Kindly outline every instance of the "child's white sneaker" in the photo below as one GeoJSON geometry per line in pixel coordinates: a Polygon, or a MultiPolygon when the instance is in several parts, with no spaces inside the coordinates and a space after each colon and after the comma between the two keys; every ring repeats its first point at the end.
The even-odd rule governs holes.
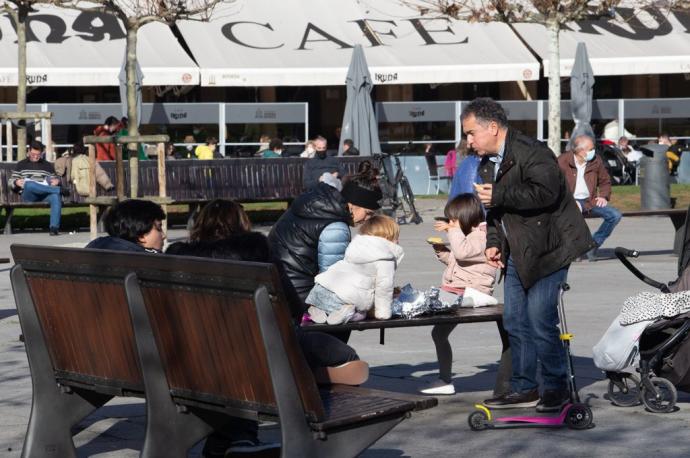
{"type": "Polygon", "coordinates": [[[455,386],[451,383],[449,384],[444,381],[440,379],[431,383],[425,388],[419,390],[421,394],[436,395],[455,395],[455,386]]]}
{"type": "Polygon", "coordinates": [[[307,311],[311,320],[315,323],[320,324],[326,323],[328,315],[322,310],[314,306],[310,306],[307,311]]]}
{"type": "Polygon", "coordinates": [[[339,309],[329,314],[326,321],[330,325],[346,324],[354,315],[356,311],[355,306],[350,304],[345,304],[339,309]]]}

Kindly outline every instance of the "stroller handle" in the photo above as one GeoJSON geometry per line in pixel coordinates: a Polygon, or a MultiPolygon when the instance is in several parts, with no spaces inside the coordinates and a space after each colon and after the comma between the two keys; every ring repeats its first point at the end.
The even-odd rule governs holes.
{"type": "Polygon", "coordinates": [[[617,247],[614,251],[616,256],[627,269],[643,282],[659,290],[664,293],[670,292],[668,286],[650,278],[645,275],[630,262],[627,257],[637,258],[640,253],[636,250],[631,250],[621,247],[617,247]]]}
{"type": "Polygon", "coordinates": [[[639,251],[635,250],[631,250],[621,247],[616,247],[614,251],[616,255],[620,260],[621,257],[631,257],[635,258],[639,257],[639,251]]]}

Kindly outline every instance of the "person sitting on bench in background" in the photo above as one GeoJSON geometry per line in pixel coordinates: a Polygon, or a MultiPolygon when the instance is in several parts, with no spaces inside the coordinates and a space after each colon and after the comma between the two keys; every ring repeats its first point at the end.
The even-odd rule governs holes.
{"type": "MultiPolygon", "coordinates": [[[[204,257],[219,259],[268,263],[273,262],[267,237],[257,232],[251,232],[251,223],[241,205],[229,200],[216,199],[205,206],[200,212],[190,233],[189,242],[176,242],[168,247],[166,254],[174,255],[204,257]]],[[[295,326],[295,331],[306,360],[313,372],[317,383],[325,384],[334,383],[357,385],[365,382],[368,377],[368,364],[360,360],[355,350],[333,336],[317,332],[302,332],[299,326],[295,326]]],[[[272,448],[277,448],[280,444],[269,444],[260,442],[258,438],[258,422],[237,418],[228,427],[214,433],[207,439],[203,452],[205,457],[239,456],[243,454],[265,452],[272,448]]],[[[287,278],[282,274],[280,266],[277,266],[283,284],[289,285],[287,278]]]]}
{"type": "Polygon", "coordinates": [[[108,236],[99,237],[88,244],[86,248],[115,250],[120,251],[145,252],[158,253],[162,251],[164,241],[166,237],[162,229],[162,222],[166,216],[160,205],[150,201],[133,199],[120,202],[110,208],[104,219],[104,224],[108,236]]]}
{"type": "Polygon", "coordinates": [[[69,195],[69,190],[61,188],[61,183],[55,172],[54,165],[43,158],[44,145],[38,141],[31,141],[27,158],[18,162],[9,180],[9,187],[15,192],[21,193],[23,202],[48,202],[50,206],[50,218],[49,229],[51,237],[59,235],[62,203],[62,195],[69,195]]]}
{"type": "Polygon", "coordinates": [[[608,204],[611,196],[611,179],[601,158],[595,154],[594,139],[586,135],[581,135],[575,138],[572,151],[566,152],[558,158],[558,164],[565,177],[568,188],[573,195],[584,216],[600,217],[604,220],[598,229],[592,236],[597,246],[585,254],[589,261],[596,261],[596,254],[598,249],[610,235],[622,217],[621,212],[608,204]]]}

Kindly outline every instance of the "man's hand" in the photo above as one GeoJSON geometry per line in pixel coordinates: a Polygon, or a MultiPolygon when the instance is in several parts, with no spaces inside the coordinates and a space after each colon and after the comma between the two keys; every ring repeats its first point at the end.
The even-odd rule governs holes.
{"type": "Polygon", "coordinates": [[[492,190],[493,184],[476,184],[475,182],[474,186],[475,190],[480,201],[487,207],[491,206],[492,194],[492,190]]]}
{"type": "Polygon", "coordinates": [[[598,207],[606,207],[608,203],[608,202],[605,198],[601,197],[597,197],[595,200],[595,205],[598,207]]]}
{"type": "Polygon", "coordinates": [[[49,180],[49,184],[52,186],[59,186],[60,184],[60,180],[57,178],[52,178],[49,180]]]}
{"type": "Polygon", "coordinates": [[[25,183],[25,180],[23,179],[16,179],[14,183],[16,187],[21,188],[23,188],[25,183]]]}
{"type": "Polygon", "coordinates": [[[495,247],[485,249],[485,254],[488,264],[494,267],[503,269],[504,265],[501,260],[501,254],[499,249],[495,247]]]}

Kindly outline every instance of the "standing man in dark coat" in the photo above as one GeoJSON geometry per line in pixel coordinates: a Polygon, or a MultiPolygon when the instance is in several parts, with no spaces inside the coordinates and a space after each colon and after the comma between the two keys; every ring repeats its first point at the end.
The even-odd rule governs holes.
{"type": "Polygon", "coordinates": [[[570,262],[595,246],[587,226],[572,196],[567,190],[566,183],[553,152],[544,144],[508,127],[506,114],[501,106],[491,99],[481,98],[473,101],[462,111],[461,120],[468,143],[482,158],[480,170],[484,184],[475,186],[479,197],[488,210],[488,227],[486,257],[490,264],[504,269],[504,325],[509,337],[512,355],[511,393],[484,401],[491,408],[536,407],[539,412],[559,411],[568,400],[565,352],[559,337],[558,297],[560,283],[565,282],[570,262]],[[537,361],[541,364],[543,392],[540,398],[536,379],[537,361]]]}

